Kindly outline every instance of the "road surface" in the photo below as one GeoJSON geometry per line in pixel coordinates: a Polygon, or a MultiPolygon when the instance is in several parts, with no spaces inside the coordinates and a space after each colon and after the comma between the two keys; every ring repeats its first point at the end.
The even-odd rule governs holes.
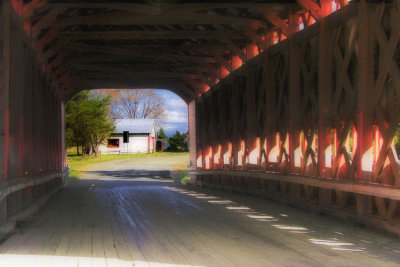
{"type": "Polygon", "coordinates": [[[0,266],[94,266],[249,266],[400,266],[400,240],[332,219],[326,218],[255,197],[197,188],[178,188],[171,179],[170,172],[174,165],[186,163],[189,157],[185,154],[152,158],[132,159],[100,164],[84,175],[83,179],[73,183],[56,195],[30,220],[20,225],[18,231],[0,245],[0,266]]]}

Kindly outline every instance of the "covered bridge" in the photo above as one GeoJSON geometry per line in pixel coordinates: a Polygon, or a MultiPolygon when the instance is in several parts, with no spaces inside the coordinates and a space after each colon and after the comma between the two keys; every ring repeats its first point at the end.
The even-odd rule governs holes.
{"type": "Polygon", "coordinates": [[[175,92],[189,104],[189,128],[192,180],[199,184],[257,193],[300,206],[378,226],[392,232],[400,234],[400,169],[394,140],[400,119],[400,57],[400,8],[397,2],[329,0],[264,1],[118,1],[18,0],[2,0],[0,17],[0,224],[4,224],[12,216],[62,185],[65,162],[63,108],[66,101],[80,90],[106,88],[163,88],[175,92]]]}

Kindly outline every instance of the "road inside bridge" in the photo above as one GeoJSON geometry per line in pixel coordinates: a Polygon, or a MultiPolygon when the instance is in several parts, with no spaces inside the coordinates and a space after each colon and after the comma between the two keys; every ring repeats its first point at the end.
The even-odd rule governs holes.
{"type": "Polygon", "coordinates": [[[194,188],[179,188],[173,182],[170,171],[174,166],[188,162],[187,155],[174,155],[140,159],[132,159],[100,164],[85,174],[82,180],[74,182],[58,194],[29,221],[21,224],[18,231],[0,245],[0,266],[150,266],[337,266],[400,266],[400,240],[334,220],[311,214],[259,198],[225,192],[194,188]]]}

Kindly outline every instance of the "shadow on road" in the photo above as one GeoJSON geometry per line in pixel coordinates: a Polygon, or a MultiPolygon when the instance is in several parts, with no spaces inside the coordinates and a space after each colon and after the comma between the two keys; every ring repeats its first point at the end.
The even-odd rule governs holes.
{"type": "Polygon", "coordinates": [[[90,171],[86,172],[87,174],[97,176],[100,178],[110,178],[129,179],[148,178],[156,180],[170,180],[173,178],[172,177],[169,170],[147,170],[141,169],[143,170],[123,170],[109,171],[105,170],[97,171],[90,171]]]}

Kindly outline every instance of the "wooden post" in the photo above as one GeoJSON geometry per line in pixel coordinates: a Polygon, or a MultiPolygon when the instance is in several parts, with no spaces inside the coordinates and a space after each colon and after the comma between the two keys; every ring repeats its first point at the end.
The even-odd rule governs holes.
{"type": "Polygon", "coordinates": [[[6,223],[7,219],[7,198],[3,198],[5,199],[0,200],[0,226],[6,223]]]}
{"type": "MultiPolygon", "coordinates": [[[[370,171],[363,166],[363,160],[368,156],[367,153],[372,153],[373,141],[373,101],[373,92],[372,88],[373,82],[373,64],[372,57],[371,36],[370,32],[371,30],[370,19],[368,13],[368,7],[366,1],[362,0],[359,5],[359,66],[358,89],[358,103],[357,126],[357,152],[355,157],[357,166],[356,179],[362,180],[366,182],[372,182],[372,165],[370,171]]],[[[362,195],[357,195],[357,210],[358,214],[366,215],[371,213],[371,197],[362,195]]]]}
{"type": "MultiPolygon", "coordinates": [[[[195,99],[188,104],[188,122],[189,140],[189,144],[190,162],[189,169],[194,171],[197,167],[197,159],[196,138],[196,104],[195,99]]],[[[196,179],[195,175],[191,175],[190,178],[194,183],[196,179]]]]}
{"type": "MultiPolygon", "coordinates": [[[[289,43],[288,47],[289,73],[289,103],[285,106],[290,109],[288,110],[289,117],[288,126],[289,150],[287,152],[289,156],[289,172],[294,173],[298,172],[299,168],[295,166],[296,149],[300,146],[300,123],[301,117],[300,92],[300,63],[298,46],[293,37],[293,35],[298,29],[298,16],[293,13],[289,14],[289,43]]],[[[290,184],[290,194],[294,197],[300,196],[301,189],[301,185],[297,184],[290,184]]]]}
{"type": "Polygon", "coordinates": [[[14,2],[12,7],[10,7],[10,33],[9,40],[10,44],[9,53],[10,58],[9,61],[9,114],[8,149],[8,179],[12,179],[19,176],[18,170],[22,164],[23,144],[23,124],[20,120],[23,112],[24,104],[24,89],[25,69],[24,64],[26,64],[24,57],[24,35],[22,18],[16,14],[21,14],[23,5],[23,1],[18,1],[18,3],[14,2]]]}
{"type": "MultiPolygon", "coordinates": [[[[326,25],[325,20],[321,20],[319,27],[319,47],[318,80],[319,112],[318,135],[318,173],[320,177],[332,177],[332,162],[331,164],[332,156],[332,140],[330,120],[331,108],[332,77],[332,39],[331,30],[326,25]]],[[[321,205],[331,205],[332,191],[329,189],[319,189],[319,200],[321,205]]]]}
{"type": "Polygon", "coordinates": [[[289,49],[289,90],[289,102],[286,106],[289,110],[289,119],[288,123],[289,135],[289,151],[287,151],[289,155],[289,164],[290,172],[295,173],[295,149],[300,145],[299,138],[300,131],[299,127],[301,118],[300,101],[300,69],[299,54],[297,46],[295,40],[292,36],[296,31],[297,27],[297,16],[293,14],[289,14],[289,26],[290,34],[288,39],[289,43],[288,49],[289,49]]]}
{"type": "Polygon", "coordinates": [[[10,74],[10,59],[11,61],[10,52],[10,18],[11,6],[8,1],[3,1],[1,5],[1,33],[2,51],[1,58],[2,70],[0,82],[1,82],[0,87],[0,172],[1,182],[8,179],[8,149],[9,127],[9,96],[10,74]]]}

